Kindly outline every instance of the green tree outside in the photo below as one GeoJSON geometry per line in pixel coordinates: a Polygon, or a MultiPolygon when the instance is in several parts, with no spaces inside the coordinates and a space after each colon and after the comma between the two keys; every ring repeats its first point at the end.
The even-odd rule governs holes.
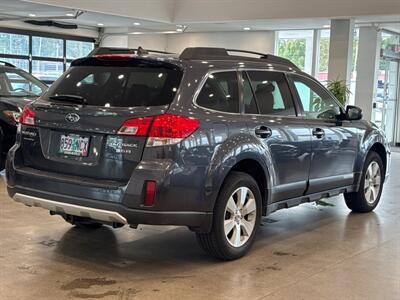
{"type": "Polygon", "coordinates": [[[289,59],[301,69],[304,70],[305,64],[306,39],[279,39],[278,48],[278,55],[285,58],[289,59]]]}

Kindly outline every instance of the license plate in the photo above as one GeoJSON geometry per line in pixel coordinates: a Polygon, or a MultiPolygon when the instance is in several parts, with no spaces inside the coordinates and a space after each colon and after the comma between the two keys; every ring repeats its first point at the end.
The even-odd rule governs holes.
{"type": "Polygon", "coordinates": [[[66,155],[69,155],[85,157],[88,156],[89,142],[89,137],[84,137],[77,135],[61,135],[60,142],[60,146],[59,153],[66,155]]]}

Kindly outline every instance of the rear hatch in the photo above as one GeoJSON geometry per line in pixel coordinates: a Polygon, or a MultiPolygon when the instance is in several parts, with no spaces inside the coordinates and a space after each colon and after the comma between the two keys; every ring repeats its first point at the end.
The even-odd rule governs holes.
{"type": "Polygon", "coordinates": [[[107,56],[93,57],[78,60],[61,76],[39,100],[25,110],[22,119],[22,154],[24,166],[29,168],[66,175],[124,182],[128,181],[133,170],[140,161],[146,144],[146,134],[130,134],[141,130],[144,122],[144,129],[148,128],[146,122],[152,122],[148,117],[164,114],[174,98],[182,77],[182,71],[178,66],[160,61],[126,56],[107,56]]]}

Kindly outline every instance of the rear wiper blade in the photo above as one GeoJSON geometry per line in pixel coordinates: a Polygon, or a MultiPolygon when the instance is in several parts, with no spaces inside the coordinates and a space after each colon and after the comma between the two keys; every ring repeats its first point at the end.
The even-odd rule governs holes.
{"type": "Polygon", "coordinates": [[[60,94],[59,94],[48,97],[52,100],[66,102],[70,102],[78,104],[86,105],[87,104],[87,100],[83,97],[78,95],[60,94]]]}

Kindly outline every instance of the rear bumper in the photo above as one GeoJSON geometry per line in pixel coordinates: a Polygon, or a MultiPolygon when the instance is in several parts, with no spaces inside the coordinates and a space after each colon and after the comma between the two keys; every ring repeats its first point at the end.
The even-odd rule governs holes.
{"type": "Polygon", "coordinates": [[[209,232],[212,222],[212,213],[206,212],[178,211],[178,212],[141,210],[139,209],[130,209],[120,204],[73,197],[64,195],[45,192],[29,188],[25,188],[17,186],[13,187],[7,186],[8,194],[16,201],[29,206],[39,207],[62,214],[70,214],[76,216],[87,217],[95,220],[125,224],[171,225],[186,226],[196,231],[203,232],[209,232]]]}
{"type": "MultiPolygon", "coordinates": [[[[195,231],[208,232],[212,224],[212,210],[210,206],[211,200],[204,196],[204,192],[199,186],[205,185],[201,177],[189,174],[184,170],[177,173],[174,161],[157,159],[151,160],[144,160],[133,170],[129,182],[123,183],[66,175],[61,172],[55,173],[33,169],[23,165],[18,143],[9,151],[6,163],[6,177],[8,194],[17,201],[30,206],[37,206],[61,214],[68,214],[93,218],[101,221],[128,224],[170,225],[187,226],[195,231]],[[149,207],[143,204],[145,180],[151,180],[157,182],[156,198],[153,206],[149,207]]],[[[204,173],[204,169],[195,169],[199,172],[204,173]]]]}

